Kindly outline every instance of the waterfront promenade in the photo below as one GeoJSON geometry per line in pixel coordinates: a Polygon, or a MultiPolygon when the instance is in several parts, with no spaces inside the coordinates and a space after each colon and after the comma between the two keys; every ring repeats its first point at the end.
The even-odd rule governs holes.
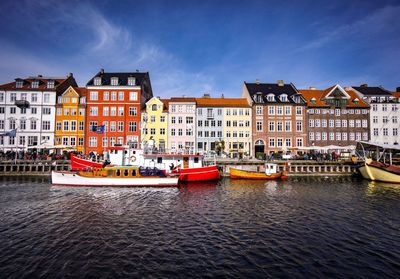
{"type": "MultiPolygon", "coordinates": [[[[355,174],[355,164],[348,160],[336,161],[297,160],[275,160],[271,162],[277,163],[280,170],[287,168],[289,176],[316,176],[323,175],[346,176],[355,174]]],[[[52,170],[61,171],[66,171],[70,170],[70,160],[5,160],[0,162],[0,176],[17,175],[24,175],[28,176],[33,175],[42,175],[46,176],[50,174],[52,170]]],[[[231,167],[255,171],[263,171],[264,161],[256,159],[230,159],[225,158],[211,161],[206,161],[206,163],[216,163],[218,166],[223,176],[229,176],[229,170],[231,167]]]]}

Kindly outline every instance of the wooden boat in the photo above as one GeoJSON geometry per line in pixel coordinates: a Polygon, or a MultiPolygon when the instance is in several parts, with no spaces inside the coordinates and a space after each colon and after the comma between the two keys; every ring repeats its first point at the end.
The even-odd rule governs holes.
{"type": "MultiPolygon", "coordinates": [[[[154,152],[153,150],[144,152],[144,149],[132,149],[121,146],[117,146],[109,149],[108,152],[108,156],[112,165],[119,166],[126,166],[130,165],[134,166],[155,167],[164,171],[172,176],[179,176],[180,181],[188,182],[203,181],[211,181],[220,179],[220,174],[218,168],[215,164],[211,166],[203,166],[203,156],[198,154],[175,154],[154,152]]],[[[79,158],[71,153],[71,170],[85,170],[94,167],[98,168],[104,166],[105,164],[79,158]]]]}
{"type": "Polygon", "coordinates": [[[362,152],[364,156],[364,162],[357,168],[360,174],[366,179],[374,181],[378,181],[390,183],[396,183],[400,184],[400,166],[393,165],[392,158],[393,154],[400,151],[400,147],[397,145],[392,145],[359,141],[358,145],[362,147],[362,152]],[[367,156],[368,151],[373,151],[379,160],[373,160],[367,156]],[[385,160],[387,154],[389,157],[389,163],[387,164],[385,160]],[[380,162],[382,159],[384,162],[380,162]]]}
{"type": "Polygon", "coordinates": [[[278,171],[278,169],[277,164],[270,163],[266,163],[265,166],[265,172],[260,172],[243,170],[234,168],[230,168],[230,177],[233,179],[244,179],[263,180],[269,180],[282,178],[286,178],[286,177],[283,172],[278,171]]]}
{"type": "Polygon", "coordinates": [[[364,164],[359,167],[358,169],[362,176],[366,179],[374,181],[378,181],[392,183],[400,183],[400,166],[389,165],[370,159],[366,159],[364,164]]]}
{"type": "Polygon", "coordinates": [[[179,181],[179,177],[174,177],[166,176],[165,173],[158,169],[154,168],[142,168],[136,167],[123,166],[119,167],[93,168],[89,170],[76,172],[60,172],[52,171],[52,185],[77,186],[132,186],[136,187],[141,186],[153,186],[157,187],[168,186],[177,186],[179,181]]]}

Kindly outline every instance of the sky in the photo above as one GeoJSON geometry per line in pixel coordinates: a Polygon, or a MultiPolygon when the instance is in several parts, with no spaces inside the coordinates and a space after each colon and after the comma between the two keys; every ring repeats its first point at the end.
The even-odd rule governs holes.
{"type": "Polygon", "coordinates": [[[260,82],[273,83],[279,80],[293,83],[299,90],[313,86],[323,90],[337,83],[344,87],[358,85],[366,83],[371,86],[380,86],[393,91],[400,86],[399,68],[400,56],[400,1],[384,0],[290,1],[248,0],[240,1],[200,0],[163,0],[99,1],[70,0],[66,1],[48,0],[1,0],[0,5],[0,83],[12,82],[17,77],[22,78],[35,75],[54,76],[65,76],[73,72],[79,86],[84,86],[102,67],[107,72],[127,72],[138,71],[149,72],[154,95],[166,98],[182,96],[201,97],[205,92],[214,97],[241,97],[243,82],[255,82],[257,78],[260,82]]]}

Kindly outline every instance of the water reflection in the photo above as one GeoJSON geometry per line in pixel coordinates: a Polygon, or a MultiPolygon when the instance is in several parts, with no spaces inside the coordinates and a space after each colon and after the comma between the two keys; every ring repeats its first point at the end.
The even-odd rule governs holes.
{"type": "Polygon", "coordinates": [[[366,194],[370,196],[385,194],[398,195],[400,195],[400,184],[389,183],[373,181],[366,181],[367,185],[366,190],[366,194]]]}

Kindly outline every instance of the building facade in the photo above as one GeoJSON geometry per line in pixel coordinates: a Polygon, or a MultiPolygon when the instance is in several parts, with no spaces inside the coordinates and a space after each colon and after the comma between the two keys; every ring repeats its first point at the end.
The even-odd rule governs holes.
{"type": "Polygon", "coordinates": [[[153,97],[152,89],[148,72],[143,73],[139,72],[123,73],[107,73],[101,70],[87,84],[87,89],[86,134],[86,153],[92,152],[101,153],[106,149],[117,144],[123,145],[128,144],[136,147],[140,147],[140,116],[141,108],[145,106],[145,103],[153,97]],[[104,127],[104,133],[102,129],[96,129],[96,127],[104,127]]]}
{"type": "Polygon", "coordinates": [[[327,146],[332,145],[341,147],[355,145],[357,141],[362,140],[368,141],[369,137],[369,105],[359,98],[354,90],[345,90],[340,85],[336,85],[324,90],[318,90],[314,88],[307,90],[299,90],[307,102],[307,124],[309,146],[327,146]]]}
{"type": "Polygon", "coordinates": [[[369,121],[370,125],[369,138],[372,142],[386,144],[400,143],[400,105],[395,95],[381,87],[369,87],[366,83],[358,87],[354,86],[351,88],[356,91],[360,99],[366,102],[370,105],[369,121]]]}
{"type": "Polygon", "coordinates": [[[307,134],[305,125],[306,113],[305,115],[306,101],[293,84],[285,84],[281,79],[276,83],[248,83],[244,82],[242,96],[248,100],[252,107],[252,144],[254,148],[254,156],[259,158],[264,156],[264,154],[271,154],[277,152],[283,152],[296,149],[301,148],[307,145],[307,134]]]}
{"type": "Polygon", "coordinates": [[[57,97],[55,126],[55,139],[54,144],[57,146],[63,146],[67,147],[69,146],[79,152],[84,153],[85,124],[86,102],[86,88],[76,87],[70,86],[64,93],[57,97]]]}
{"type": "Polygon", "coordinates": [[[43,144],[54,145],[56,104],[57,96],[61,95],[69,86],[77,86],[76,81],[71,73],[67,77],[63,78],[44,77],[40,75],[23,79],[18,78],[13,82],[1,85],[0,88],[0,133],[4,135],[0,137],[0,145],[3,151],[9,151],[18,149],[22,149],[43,144]],[[15,131],[16,135],[8,136],[4,134],[11,131],[15,131]]]}
{"type": "Polygon", "coordinates": [[[180,98],[178,97],[174,97],[168,100],[168,109],[169,113],[168,124],[169,129],[168,144],[168,148],[171,152],[190,153],[194,153],[196,144],[196,98],[190,98],[184,97],[180,98]]]}
{"type": "Polygon", "coordinates": [[[157,150],[164,152],[168,145],[168,100],[163,100],[158,97],[154,97],[146,103],[145,110],[142,111],[141,116],[141,133],[142,131],[141,142],[143,147],[155,148],[157,150]]]}

